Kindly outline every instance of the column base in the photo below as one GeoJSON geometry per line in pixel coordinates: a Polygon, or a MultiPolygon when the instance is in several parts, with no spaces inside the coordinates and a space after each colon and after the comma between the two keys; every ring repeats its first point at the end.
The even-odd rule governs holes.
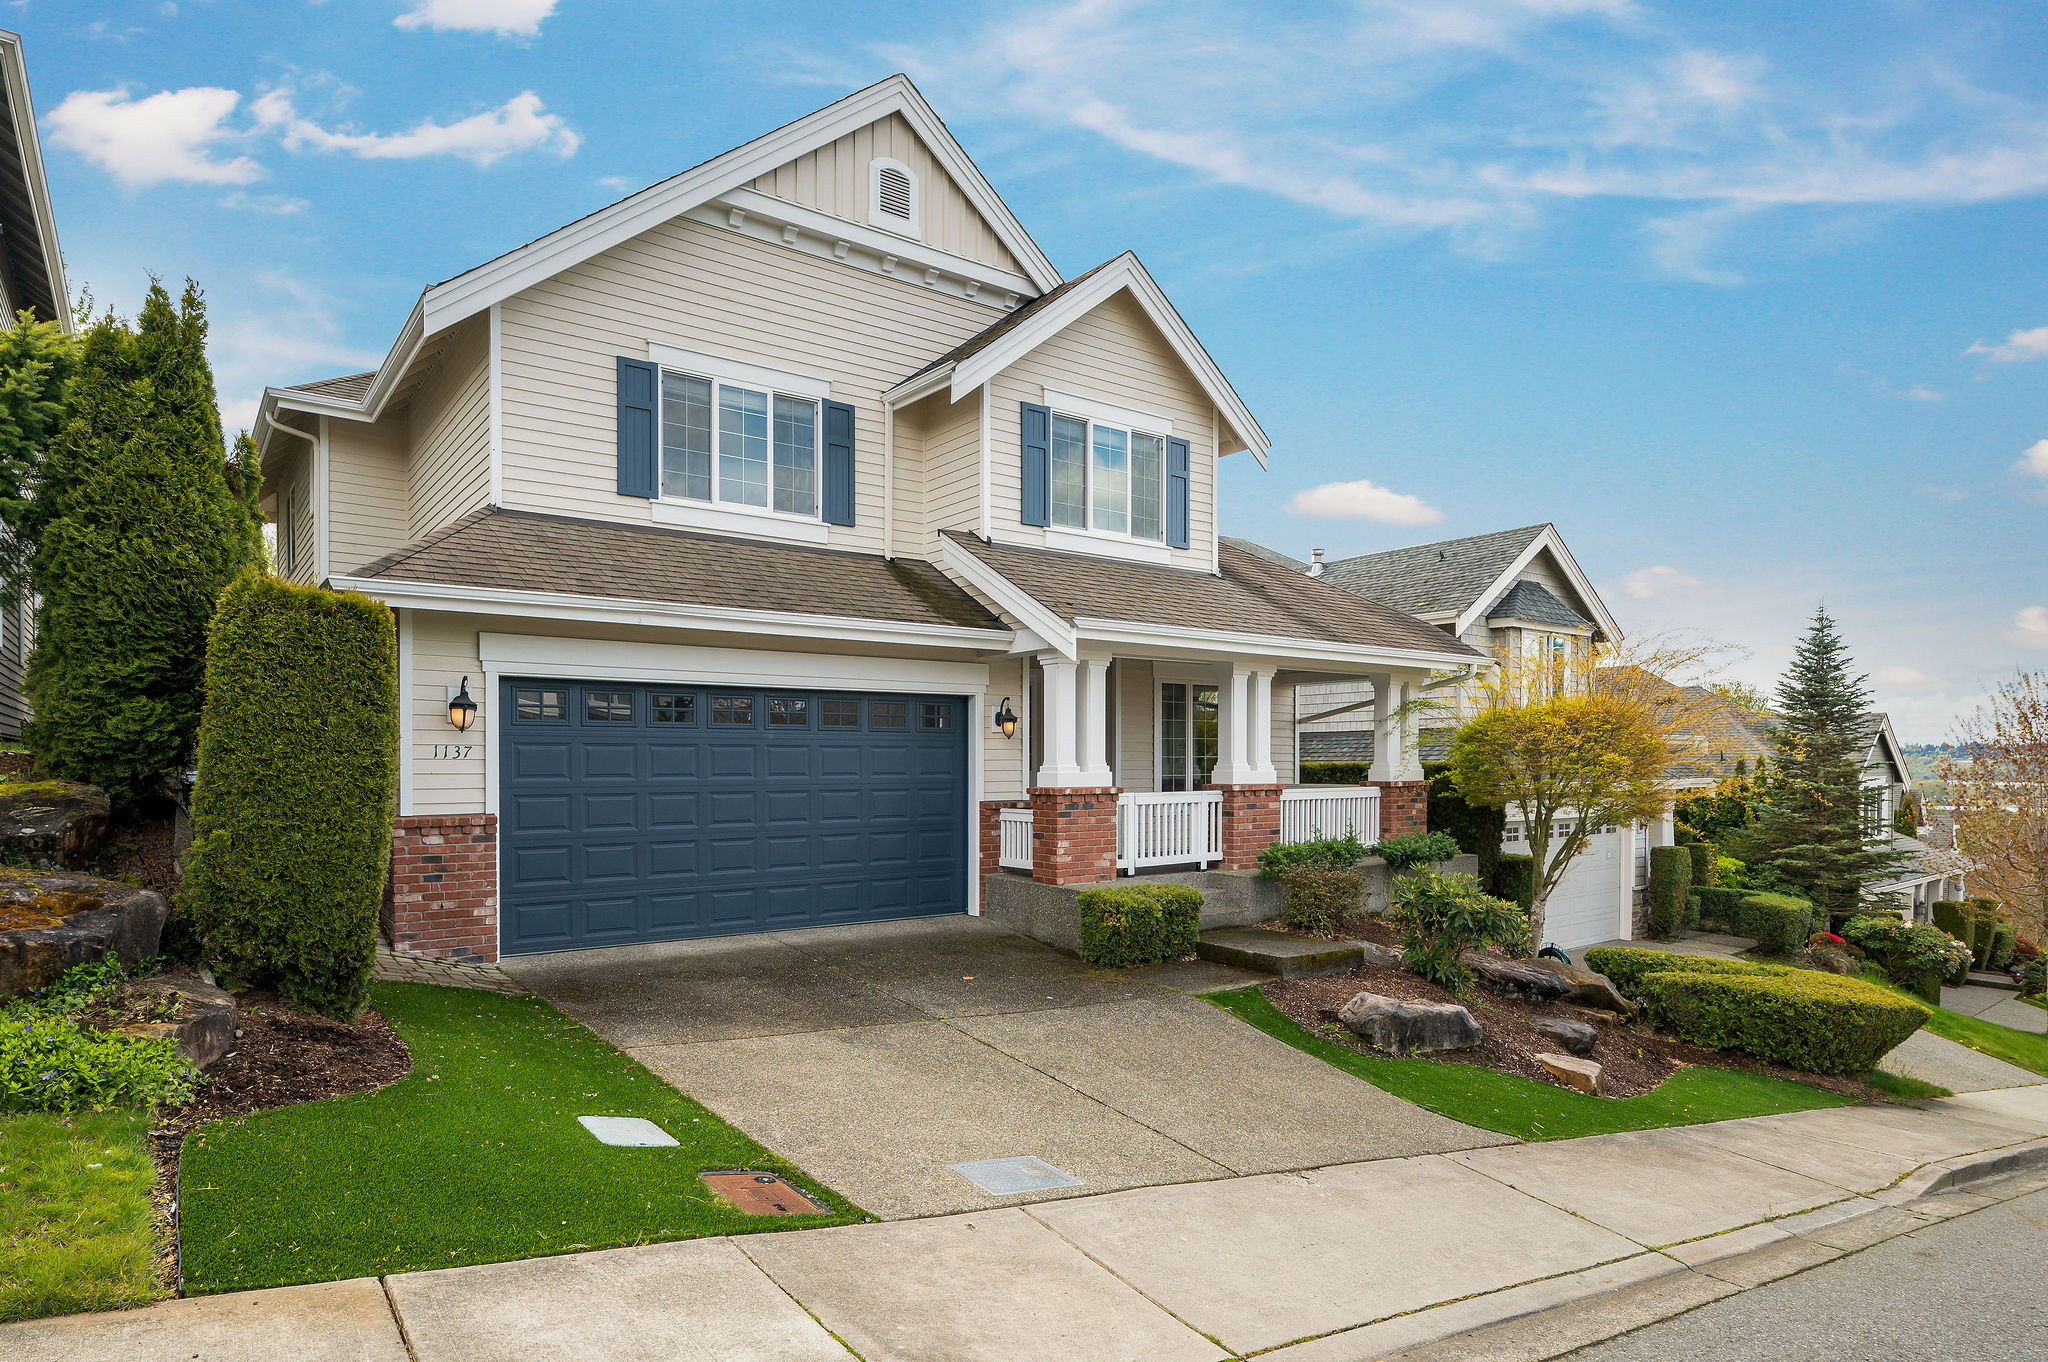
{"type": "Polygon", "coordinates": [[[1100,883],[1113,880],[1116,872],[1116,827],[1118,788],[1113,786],[1085,787],[1034,787],[1028,791],[1033,815],[1033,880],[1052,884],[1100,883]]]}
{"type": "Polygon", "coordinates": [[[1205,788],[1218,790],[1222,795],[1221,826],[1224,869],[1239,870],[1256,868],[1261,853],[1279,839],[1281,820],[1281,793],[1285,786],[1274,783],[1213,783],[1205,788]]]}
{"type": "Polygon", "coordinates": [[[495,963],[499,956],[497,815],[399,816],[393,827],[388,926],[392,944],[421,954],[474,963],[495,963]]]}
{"type": "Polygon", "coordinates": [[[1427,805],[1430,781],[1425,780],[1407,781],[1372,781],[1380,790],[1380,837],[1387,838],[1427,832],[1427,805]]]}

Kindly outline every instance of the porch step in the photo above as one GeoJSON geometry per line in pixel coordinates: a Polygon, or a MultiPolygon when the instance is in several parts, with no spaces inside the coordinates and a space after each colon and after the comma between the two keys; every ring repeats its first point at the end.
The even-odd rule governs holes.
{"type": "Polygon", "coordinates": [[[1196,950],[1200,958],[1288,978],[1337,973],[1363,963],[1363,944],[1353,941],[1329,941],[1250,927],[1225,927],[1201,932],[1196,950]]]}
{"type": "Polygon", "coordinates": [[[2021,985],[2008,974],[1972,969],[1968,975],[1968,984],[2019,993],[2021,985]]]}

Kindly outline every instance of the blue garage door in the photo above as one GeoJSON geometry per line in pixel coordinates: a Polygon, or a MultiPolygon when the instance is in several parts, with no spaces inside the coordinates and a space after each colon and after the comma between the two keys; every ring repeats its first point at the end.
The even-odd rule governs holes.
{"type": "Polygon", "coordinates": [[[968,801],[965,703],[961,697],[602,684],[511,680],[501,695],[501,950],[509,954],[960,912],[966,907],[968,801]]]}

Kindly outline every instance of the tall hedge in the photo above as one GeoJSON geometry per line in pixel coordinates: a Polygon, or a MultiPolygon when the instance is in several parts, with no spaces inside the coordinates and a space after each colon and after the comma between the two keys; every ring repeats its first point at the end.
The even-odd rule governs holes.
{"type": "Polygon", "coordinates": [[[1424,773],[1429,782],[1426,816],[1427,831],[1447,833],[1457,841],[1462,851],[1477,856],[1479,881],[1489,894],[1514,900],[1501,881],[1502,842],[1506,823],[1506,808],[1471,804],[1456,792],[1446,763],[1425,764],[1424,773]]]}
{"type": "Polygon", "coordinates": [[[1654,846],[1650,853],[1650,872],[1648,926],[1651,936],[1667,939],[1675,935],[1684,917],[1690,880],[1691,859],[1687,846],[1654,846]]]}
{"type": "Polygon", "coordinates": [[[185,859],[184,892],[193,925],[213,958],[246,980],[273,985],[295,1004],[339,1017],[351,1017],[362,1005],[374,955],[396,800],[399,744],[394,620],[388,608],[359,595],[301,587],[252,572],[225,591],[210,634],[206,670],[207,698],[199,739],[199,777],[191,809],[195,840],[185,859]]]}
{"type": "Polygon", "coordinates": [[[254,471],[228,461],[205,344],[207,326],[200,291],[189,283],[178,306],[154,283],[134,327],[107,316],[83,337],[68,394],[68,419],[52,438],[19,529],[36,546],[29,571],[41,604],[24,686],[34,717],[24,733],[43,770],[104,786],[121,811],[146,802],[188,760],[199,721],[208,624],[221,591],[247,566],[262,562],[261,524],[253,503],[254,471]]]}
{"type": "Polygon", "coordinates": [[[1979,969],[1990,969],[1989,960],[1999,920],[1998,901],[1988,897],[1972,897],[1965,901],[1965,911],[1972,920],[1972,934],[1970,938],[1973,954],[1973,965],[1979,969]]]}
{"type": "Polygon", "coordinates": [[[1705,840],[1696,840],[1685,845],[1691,859],[1690,874],[1690,883],[1695,888],[1718,885],[1719,881],[1717,868],[1718,850],[1714,844],[1705,840]]]}

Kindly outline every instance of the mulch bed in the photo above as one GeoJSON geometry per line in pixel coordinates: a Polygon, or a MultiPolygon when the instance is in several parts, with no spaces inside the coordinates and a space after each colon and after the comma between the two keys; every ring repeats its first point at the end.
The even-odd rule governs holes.
{"type": "MultiPolygon", "coordinates": [[[[1768,1064],[1741,1053],[1700,1047],[1602,1013],[1564,1003],[1532,1004],[1506,999],[1477,984],[1468,996],[1459,997],[1405,970],[1362,966],[1345,973],[1271,982],[1260,986],[1274,1006],[1309,1031],[1365,1053],[1380,1053],[1338,1023],[1339,1010],[1361,990],[1412,1003],[1457,1003],[1468,1008],[1485,1032],[1480,1047],[1430,1055],[1428,1059],[1477,1065],[1562,1086],[1533,1059],[1536,1053],[1564,1053],[1562,1045],[1529,1025],[1537,1018],[1557,1018],[1592,1023],[1600,1036],[1588,1058],[1602,1064],[1612,1097],[1630,1097],[1652,1091],[1681,1067],[1695,1065],[1746,1070],[1800,1082],[1859,1099],[1886,1102],[1887,1096],[1861,1079],[1817,1075],[1768,1064]]],[[[1393,945],[1390,928],[1378,925],[1389,937],[1378,944],[1393,945]]]]}
{"type": "MultiPolygon", "coordinates": [[[[163,1232],[159,1238],[159,1270],[167,1285],[176,1278],[177,1161],[186,1134],[203,1124],[242,1117],[258,1111],[379,1088],[407,1075],[412,1057],[396,1033],[373,1009],[347,1024],[296,1010],[272,991],[252,990],[238,995],[235,1046],[210,1068],[192,1103],[184,1107],[159,1109],[164,1124],[150,1132],[160,1177],[153,1198],[163,1232]]],[[[166,977],[196,977],[182,967],[172,967],[166,977]]]]}
{"type": "Polygon", "coordinates": [[[130,883],[159,892],[169,900],[174,899],[179,881],[172,815],[166,815],[111,822],[102,840],[101,849],[90,870],[100,877],[130,883]]]}

